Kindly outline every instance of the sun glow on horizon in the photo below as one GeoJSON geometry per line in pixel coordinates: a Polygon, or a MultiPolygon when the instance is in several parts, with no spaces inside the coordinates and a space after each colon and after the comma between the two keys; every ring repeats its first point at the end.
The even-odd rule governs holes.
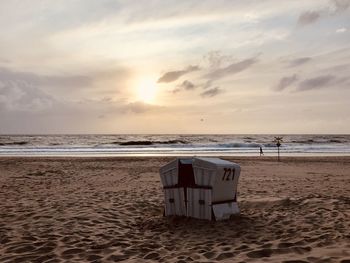
{"type": "Polygon", "coordinates": [[[153,103],[155,102],[157,90],[156,83],[154,80],[154,79],[148,77],[146,78],[142,78],[138,81],[137,86],[137,91],[136,89],[138,101],[139,100],[146,103],[153,103]]]}

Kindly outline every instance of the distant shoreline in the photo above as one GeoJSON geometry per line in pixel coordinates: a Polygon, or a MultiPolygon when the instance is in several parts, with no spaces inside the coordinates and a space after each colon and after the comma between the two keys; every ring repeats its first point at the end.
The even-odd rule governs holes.
{"type": "MultiPolygon", "coordinates": [[[[160,155],[162,154],[157,155],[145,154],[128,154],[130,155],[124,154],[78,154],[74,155],[70,154],[51,154],[53,155],[39,154],[35,155],[31,154],[17,154],[11,155],[8,154],[4,155],[0,155],[0,159],[3,158],[153,158],[172,157],[176,157],[181,156],[186,157],[197,156],[214,157],[233,158],[237,157],[250,158],[260,158],[258,159],[267,158],[277,158],[277,156],[270,155],[263,157],[257,155],[249,154],[240,154],[234,155],[230,154],[226,155],[200,154],[168,154],[160,155]]],[[[327,153],[318,154],[310,153],[305,153],[303,154],[288,154],[282,156],[281,158],[286,157],[290,158],[319,157],[350,157],[350,152],[349,154],[327,153]]]]}
{"type": "MultiPolygon", "coordinates": [[[[274,135],[85,135],[29,136],[26,135],[22,136],[0,136],[0,156],[67,156],[78,157],[128,157],[132,156],[137,157],[150,156],[148,157],[161,156],[191,156],[195,155],[200,156],[259,156],[260,148],[263,150],[264,155],[273,157],[277,155],[277,149],[274,135]]],[[[350,135],[284,135],[281,148],[281,156],[350,156],[350,135]]]]}
{"type": "MultiPolygon", "coordinates": [[[[163,160],[167,161],[179,157],[189,158],[192,157],[200,155],[185,156],[181,155],[175,156],[62,156],[31,156],[0,156],[0,161],[11,160],[22,160],[27,161],[36,160],[40,161],[47,160],[70,160],[103,161],[114,161],[141,160],[148,160],[146,161],[155,160],[159,161],[163,160]]],[[[330,162],[334,162],[341,161],[350,162],[350,155],[314,156],[281,156],[281,162],[313,161],[330,162]]],[[[212,156],[215,157],[225,159],[233,161],[257,161],[261,162],[268,161],[266,162],[277,161],[277,156],[217,156],[212,156]]]]}

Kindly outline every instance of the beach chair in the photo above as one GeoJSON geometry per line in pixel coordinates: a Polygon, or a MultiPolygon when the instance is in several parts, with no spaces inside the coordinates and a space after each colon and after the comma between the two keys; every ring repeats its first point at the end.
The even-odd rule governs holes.
{"type": "Polygon", "coordinates": [[[217,158],[178,158],[160,168],[160,175],[163,186],[165,199],[165,216],[169,216],[173,215],[180,216],[186,216],[200,219],[213,220],[219,220],[228,219],[231,215],[240,213],[237,203],[237,189],[240,172],[240,167],[238,164],[217,158]]]}

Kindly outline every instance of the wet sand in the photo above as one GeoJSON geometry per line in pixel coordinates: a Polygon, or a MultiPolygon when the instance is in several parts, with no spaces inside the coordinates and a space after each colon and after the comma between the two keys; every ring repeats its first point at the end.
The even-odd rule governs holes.
{"type": "Polygon", "coordinates": [[[328,262],[350,262],[350,157],[285,157],[279,164],[275,159],[246,157],[224,158],[238,163],[242,166],[238,199],[242,214],[222,222],[210,222],[184,218],[166,218],[162,217],[163,203],[163,194],[158,172],[159,168],[172,158],[2,158],[0,160],[0,262],[192,262],[328,262]]]}

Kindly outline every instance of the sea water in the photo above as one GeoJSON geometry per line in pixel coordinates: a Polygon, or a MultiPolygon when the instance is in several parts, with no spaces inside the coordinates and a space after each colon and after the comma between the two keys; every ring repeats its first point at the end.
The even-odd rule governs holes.
{"type": "Polygon", "coordinates": [[[276,156],[277,148],[276,144],[274,140],[276,136],[283,137],[283,141],[280,149],[281,155],[288,156],[309,156],[350,155],[350,135],[286,135],[280,134],[276,135],[270,134],[248,134],[202,135],[120,135],[116,134],[105,135],[88,134],[90,135],[0,135],[0,156],[180,156],[190,156],[194,155],[209,156],[255,156],[259,155],[261,146],[265,156],[276,156]]]}

